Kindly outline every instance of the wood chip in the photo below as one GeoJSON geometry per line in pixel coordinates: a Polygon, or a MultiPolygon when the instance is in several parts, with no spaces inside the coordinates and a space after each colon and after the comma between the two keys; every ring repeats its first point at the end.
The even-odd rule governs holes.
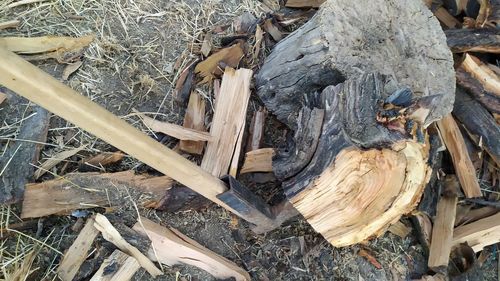
{"type": "MultiPolygon", "coordinates": [[[[193,91],[190,96],[188,104],[184,118],[183,126],[186,128],[192,129],[203,132],[206,131],[205,124],[205,101],[203,97],[199,94],[193,91]]],[[[183,151],[190,153],[201,155],[205,146],[204,142],[199,141],[181,140],[179,143],[179,148],[183,151]]]]}
{"type": "Polygon", "coordinates": [[[105,239],[113,244],[122,251],[135,258],[142,267],[149,273],[154,277],[158,276],[163,274],[161,270],[156,267],[150,259],[149,259],[143,254],[135,247],[131,245],[125,240],[124,240],[120,234],[113,226],[106,217],[100,214],[96,214],[94,226],[100,231],[105,239]]]}
{"type": "Polygon", "coordinates": [[[85,164],[95,167],[101,167],[116,163],[120,161],[125,157],[124,153],[117,151],[119,152],[103,152],[98,154],[94,156],[88,157],[84,159],[81,161],[82,165],[85,164]]]}
{"type": "Polygon", "coordinates": [[[263,31],[259,24],[256,26],[255,39],[255,43],[252,49],[252,58],[254,63],[256,63],[258,60],[262,44],[263,44],[263,31]]]}
{"type": "Polygon", "coordinates": [[[254,112],[251,122],[249,130],[249,136],[248,136],[246,152],[252,151],[261,148],[262,143],[264,135],[264,130],[265,120],[267,116],[267,111],[264,107],[260,107],[258,111],[254,112]]]}
{"type": "Polygon", "coordinates": [[[245,156],[245,161],[242,168],[240,172],[241,174],[253,172],[273,172],[272,159],[275,154],[274,148],[263,148],[259,149],[253,151],[247,152],[245,156]]]}
{"type": "Polygon", "coordinates": [[[66,159],[71,157],[75,155],[86,147],[87,146],[83,146],[76,148],[65,151],[60,152],[48,159],[37,169],[34,175],[34,178],[37,179],[48,171],[55,166],[66,159]]]}
{"type": "Polygon", "coordinates": [[[211,81],[218,76],[222,75],[222,70],[226,67],[230,67],[234,68],[237,67],[241,59],[244,55],[242,47],[240,43],[221,50],[215,53],[210,56],[205,60],[197,64],[195,68],[195,73],[199,74],[203,79],[200,83],[207,83],[211,81]]]}
{"type": "Polygon", "coordinates": [[[400,221],[398,221],[390,226],[388,229],[389,232],[402,238],[402,239],[406,238],[411,231],[411,228],[407,227],[405,224],[400,221]]]}
{"type": "Polygon", "coordinates": [[[362,248],[361,248],[358,253],[359,256],[363,257],[369,261],[372,265],[378,269],[382,269],[382,267],[381,265],[372,254],[369,253],[366,249],[362,248]]]}
{"type": "Polygon", "coordinates": [[[65,80],[65,81],[69,79],[69,77],[81,67],[83,63],[84,62],[80,60],[73,63],[68,64],[63,70],[62,79],[65,80]]]}
{"type": "Polygon", "coordinates": [[[12,20],[10,21],[0,22],[0,30],[11,28],[17,28],[19,26],[20,22],[19,20],[12,20]]]}
{"type": "Polygon", "coordinates": [[[44,2],[49,0],[19,0],[21,1],[14,2],[8,5],[7,4],[7,8],[12,8],[30,4],[44,2]]]}
{"type": "Polygon", "coordinates": [[[58,267],[57,271],[59,278],[64,281],[71,281],[76,275],[80,267],[87,258],[89,250],[90,250],[94,240],[97,236],[100,233],[98,229],[94,227],[95,219],[94,217],[90,217],[87,221],[84,227],[80,232],[77,238],[66,252],[63,258],[58,267]]]}
{"type": "Polygon", "coordinates": [[[135,273],[140,269],[140,265],[136,259],[116,249],[109,257],[105,259],[98,270],[89,281],[126,281],[131,280],[135,273]],[[110,273],[106,269],[111,266],[114,270],[110,273]]]}
{"type": "Polygon", "coordinates": [[[279,42],[283,37],[283,36],[280,30],[273,24],[272,19],[267,19],[264,23],[263,27],[271,36],[276,42],[279,42]]]}

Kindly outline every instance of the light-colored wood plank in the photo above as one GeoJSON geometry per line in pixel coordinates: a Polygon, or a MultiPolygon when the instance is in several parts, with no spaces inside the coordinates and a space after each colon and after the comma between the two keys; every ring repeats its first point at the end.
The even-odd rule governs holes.
{"type": "Polygon", "coordinates": [[[208,143],[206,149],[201,165],[201,167],[216,177],[220,177],[227,174],[237,145],[240,134],[244,125],[250,93],[250,82],[253,72],[248,69],[241,69],[235,70],[228,67],[225,71],[223,77],[220,92],[215,101],[215,110],[210,133],[214,138],[214,141],[208,143]]]}
{"type": "Polygon", "coordinates": [[[238,136],[235,149],[232,158],[230,166],[229,173],[231,176],[236,177],[238,172],[238,168],[242,146],[245,129],[246,123],[246,121],[244,121],[239,133],[238,132],[238,136]]]}
{"type": "Polygon", "coordinates": [[[263,148],[259,149],[253,151],[247,152],[245,156],[245,160],[242,168],[240,172],[242,174],[252,172],[272,172],[273,170],[272,163],[272,159],[275,154],[274,148],[263,148]]]}
{"type": "Polygon", "coordinates": [[[35,172],[34,174],[34,178],[37,179],[51,169],[61,162],[68,158],[69,158],[75,155],[86,147],[87,146],[80,146],[80,147],[67,150],[60,152],[45,160],[35,172]]]}
{"type": "Polygon", "coordinates": [[[90,250],[94,240],[100,232],[94,226],[95,221],[94,217],[90,217],[87,221],[84,227],[80,232],[77,238],[66,252],[57,270],[58,275],[61,280],[66,281],[70,281],[74,278],[83,262],[86,260],[89,250],[90,250]]]}
{"type": "Polygon", "coordinates": [[[442,138],[452,158],[456,173],[459,179],[462,188],[467,198],[480,197],[482,196],[481,190],[477,179],[475,169],[469,156],[465,142],[456,122],[451,114],[448,114],[440,120],[437,123],[442,138]]]}
{"type": "Polygon", "coordinates": [[[110,242],[114,244],[117,248],[129,255],[135,258],[140,265],[149,273],[154,277],[158,276],[163,274],[161,270],[156,267],[153,262],[149,259],[143,254],[135,247],[129,244],[112,225],[109,221],[105,216],[100,214],[96,214],[94,226],[100,231],[105,239],[110,242]]]}
{"type": "MultiPolygon", "coordinates": [[[[183,126],[186,128],[193,129],[202,132],[206,130],[205,125],[205,101],[201,95],[193,91],[190,96],[188,104],[184,118],[183,126]]],[[[202,155],[202,154],[205,143],[201,141],[181,140],[179,146],[181,150],[189,153],[202,155]]]]}
{"type": "Polygon", "coordinates": [[[181,263],[192,265],[204,270],[208,272],[218,279],[227,279],[233,277],[238,281],[250,280],[249,274],[244,270],[232,262],[202,246],[197,242],[174,229],[164,227],[145,218],[141,218],[141,222],[137,222],[132,229],[147,236],[151,239],[155,251],[150,250],[149,257],[153,258],[157,257],[159,262],[170,266],[181,263]]]}
{"type": "Polygon", "coordinates": [[[485,247],[500,242],[500,213],[482,219],[472,223],[468,224],[455,228],[453,238],[453,246],[459,245],[461,243],[467,242],[470,247],[476,252],[480,251],[485,247]]]}
{"type": "Polygon", "coordinates": [[[448,266],[452,245],[454,223],[455,221],[457,203],[458,199],[457,194],[458,186],[458,182],[454,176],[447,176],[445,180],[445,190],[444,194],[440,199],[438,203],[436,216],[433,227],[428,263],[429,268],[430,268],[436,272],[448,266]]]}
{"type": "Polygon", "coordinates": [[[141,267],[136,259],[116,249],[109,257],[105,259],[98,270],[89,281],[127,281],[131,279],[134,275],[141,267]],[[108,274],[104,274],[105,268],[113,264],[116,270],[108,274]]]}
{"type": "Polygon", "coordinates": [[[397,221],[397,222],[391,225],[388,229],[389,232],[402,238],[406,238],[409,233],[411,232],[411,228],[406,226],[405,224],[400,221],[397,221]]]}
{"type": "Polygon", "coordinates": [[[500,79],[496,72],[489,67],[476,57],[465,53],[465,57],[461,65],[462,68],[469,73],[483,85],[483,86],[488,92],[493,93],[500,98],[500,79]]]}
{"type": "Polygon", "coordinates": [[[478,208],[476,209],[470,210],[465,214],[459,218],[457,218],[455,222],[455,226],[459,226],[465,224],[471,223],[484,218],[495,214],[499,212],[499,209],[492,207],[487,206],[487,207],[478,208]]]}

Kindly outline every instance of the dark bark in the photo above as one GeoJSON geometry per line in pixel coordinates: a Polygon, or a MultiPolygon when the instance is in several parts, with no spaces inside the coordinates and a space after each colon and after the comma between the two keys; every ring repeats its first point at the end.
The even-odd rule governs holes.
{"type": "Polygon", "coordinates": [[[500,114],[500,98],[493,93],[486,91],[483,86],[478,80],[474,78],[467,72],[461,68],[456,69],[456,76],[457,82],[466,92],[472,96],[478,101],[487,109],[493,113],[500,114]]]}
{"type": "Polygon", "coordinates": [[[472,52],[477,52],[500,53],[500,34],[498,29],[494,28],[488,29],[484,28],[482,29],[454,29],[446,30],[445,32],[447,39],[447,43],[450,48],[454,53],[472,52]]]}

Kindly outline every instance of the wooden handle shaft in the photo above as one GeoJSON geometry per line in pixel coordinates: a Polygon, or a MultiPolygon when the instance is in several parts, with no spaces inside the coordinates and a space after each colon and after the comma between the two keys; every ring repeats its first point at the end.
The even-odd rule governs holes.
{"type": "Polygon", "coordinates": [[[41,106],[57,115],[82,128],[141,161],[190,188],[201,195],[238,215],[236,211],[225,204],[215,196],[228,190],[223,182],[183,157],[149,137],[97,104],[86,98],[41,70],[10,51],[0,48],[0,83],[20,95],[41,106]]]}

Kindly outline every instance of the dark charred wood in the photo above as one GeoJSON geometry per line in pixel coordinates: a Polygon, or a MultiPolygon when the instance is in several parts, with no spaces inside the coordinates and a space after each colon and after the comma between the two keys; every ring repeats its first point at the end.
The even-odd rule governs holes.
{"type": "Polygon", "coordinates": [[[188,188],[184,186],[176,185],[167,191],[166,191],[165,195],[160,201],[156,209],[163,211],[171,212],[175,212],[183,210],[199,210],[209,205],[211,201],[209,201],[197,193],[188,188]]]}
{"type": "Polygon", "coordinates": [[[477,143],[482,142],[482,145],[497,164],[500,164],[500,144],[498,141],[500,138],[500,127],[496,122],[492,115],[477,102],[461,89],[457,88],[456,97],[453,113],[458,120],[462,123],[473,140],[477,143]]]}
{"type": "Polygon", "coordinates": [[[489,29],[486,28],[482,29],[454,29],[446,30],[445,32],[447,39],[447,43],[450,48],[454,53],[475,52],[500,53],[500,33],[499,29],[493,28],[489,29]]]}
{"type": "Polygon", "coordinates": [[[494,113],[500,114],[500,99],[496,95],[485,90],[483,86],[478,80],[473,78],[470,74],[461,68],[456,69],[456,75],[457,83],[469,94],[482,104],[485,108],[494,113]]]}

